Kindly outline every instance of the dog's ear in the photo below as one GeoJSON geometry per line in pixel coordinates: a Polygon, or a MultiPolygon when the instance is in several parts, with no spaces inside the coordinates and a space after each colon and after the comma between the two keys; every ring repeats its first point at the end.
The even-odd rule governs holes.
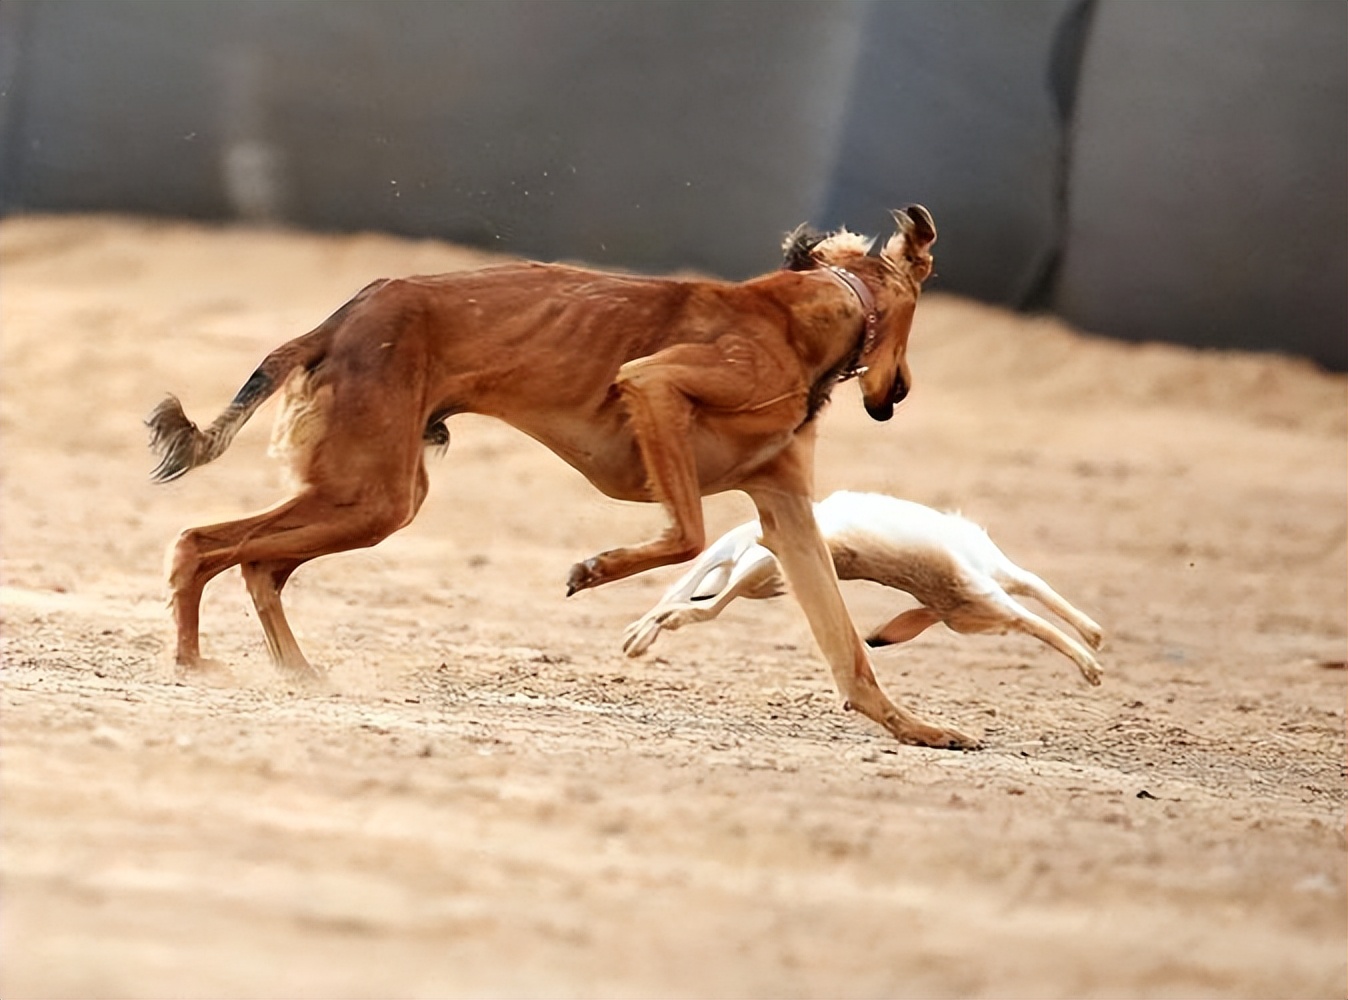
{"type": "Polygon", "coordinates": [[[897,220],[901,216],[909,221],[911,228],[906,235],[915,244],[915,248],[924,250],[936,241],[937,233],[931,214],[923,205],[913,204],[894,214],[897,220]]]}
{"type": "Polygon", "coordinates": [[[803,223],[787,235],[782,245],[783,253],[783,269],[795,271],[804,271],[814,269],[818,264],[812,252],[825,238],[825,234],[816,233],[807,223],[803,223]]]}
{"type": "Polygon", "coordinates": [[[937,234],[933,219],[925,207],[915,204],[903,209],[890,212],[901,235],[914,251],[924,250],[936,240],[937,234]]]}
{"type": "Polygon", "coordinates": [[[935,241],[937,234],[933,219],[928,211],[921,205],[911,205],[906,208],[891,212],[898,230],[884,245],[882,255],[897,264],[906,259],[930,261],[928,249],[935,241]]]}

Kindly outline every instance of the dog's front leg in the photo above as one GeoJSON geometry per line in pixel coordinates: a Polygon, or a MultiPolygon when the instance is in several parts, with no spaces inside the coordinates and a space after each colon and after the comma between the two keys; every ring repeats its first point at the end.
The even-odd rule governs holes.
{"type": "MultiPolygon", "coordinates": [[[[764,544],[775,554],[794,595],[804,611],[814,637],[831,670],[847,706],[879,724],[903,743],[949,749],[974,749],[980,742],[955,730],[931,725],[891,701],[876,680],[865,648],[854,627],[840,593],[832,559],[817,526],[809,496],[810,464],[807,456],[787,454],[778,461],[768,475],[755,477],[755,483],[745,486],[759,510],[764,544]]],[[[809,443],[798,439],[798,444],[811,451],[809,443]]]]}
{"type": "MultiPolygon", "coordinates": [[[[658,567],[691,559],[704,549],[705,535],[694,430],[696,416],[715,414],[717,444],[723,465],[748,464],[754,451],[763,447],[763,439],[799,423],[809,388],[801,381],[799,360],[780,343],[779,331],[772,325],[754,327],[747,319],[745,328],[708,342],[680,343],[621,365],[614,382],[627,414],[630,431],[643,465],[650,497],[662,503],[670,518],[670,527],[655,541],[607,551],[573,566],[568,582],[568,594],[658,567]],[[747,432],[741,430],[743,421],[752,426],[747,432]]],[[[710,436],[704,423],[699,431],[704,444],[710,436]]]]}
{"type": "Polygon", "coordinates": [[[717,360],[715,349],[709,345],[682,345],[623,365],[616,379],[653,497],[663,503],[672,523],[658,539],[642,544],[608,550],[573,566],[568,579],[568,595],[660,566],[686,561],[701,552],[706,541],[696,460],[689,438],[695,401],[685,387],[699,369],[717,360]]]}

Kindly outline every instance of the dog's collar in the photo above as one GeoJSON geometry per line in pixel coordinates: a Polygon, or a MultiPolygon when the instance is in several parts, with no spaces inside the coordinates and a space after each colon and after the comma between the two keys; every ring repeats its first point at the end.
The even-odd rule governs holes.
{"type": "Polygon", "coordinates": [[[865,314],[862,337],[853,367],[841,374],[840,380],[845,380],[861,374],[866,368],[858,363],[870,350],[877,336],[878,324],[878,313],[873,295],[861,279],[847,269],[834,265],[826,265],[825,272],[846,287],[856,296],[865,314]]]}

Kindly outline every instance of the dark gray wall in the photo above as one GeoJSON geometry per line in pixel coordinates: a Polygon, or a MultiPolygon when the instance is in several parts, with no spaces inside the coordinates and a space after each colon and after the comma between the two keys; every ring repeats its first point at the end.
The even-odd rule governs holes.
{"type": "Polygon", "coordinates": [[[735,3],[488,2],[484,3],[298,2],[169,3],[156,0],[0,0],[0,208],[14,210],[113,210],[438,236],[532,256],[651,270],[691,267],[738,278],[775,266],[780,235],[803,219],[875,233],[888,228],[886,210],[917,200],[932,208],[939,228],[936,287],[1019,307],[1053,308],[1089,329],[1122,337],[1295,351],[1348,368],[1348,6],[1336,2],[1130,3],[1101,0],[735,3]]]}
{"type": "Polygon", "coordinates": [[[834,153],[865,7],[817,0],[776,8],[756,3],[306,3],[103,2],[6,3],[23,39],[4,183],[7,206],[66,209],[111,208],[220,218],[238,214],[325,229],[381,229],[467,241],[536,256],[577,258],[638,268],[696,267],[740,277],[774,265],[781,234],[816,211],[834,153]]]}
{"type": "Polygon", "coordinates": [[[123,7],[116,3],[28,3],[0,1],[0,36],[5,39],[6,68],[0,75],[9,80],[3,99],[2,191],[5,209],[118,210],[222,217],[229,212],[217,179],[213,93],[205,67],[220,32],[208,5],[170,4],[123,7]]]}
{"type": "Polygon", "coordinates": [[[1048,68],[1054,44],[1081,5],[1070,0],[1046,0],[1034,4],[928,2],[877,4],[870,10],[839,151],[823,214],[826,223],[874,227],[887,220],[887,210],[915,200],[930,208],[938,225],[938,284],[990,301],[1018,305],[1032,293],[1057,244],[1061,226],[1059,196],[1065,128],[1050,85],[1048,68]]]}
{"type": "Polygon", "coordinates": [[[1069,226],[1054,308],[1077,323],[1133,339],[1160,339],[1212,346],[1270,347],[1309,355],[1342,370],[1348,364],[1348,5],[1287,0],[1275,3],[1100,4],[1083,64],[1069,184],[1069,226]]]}

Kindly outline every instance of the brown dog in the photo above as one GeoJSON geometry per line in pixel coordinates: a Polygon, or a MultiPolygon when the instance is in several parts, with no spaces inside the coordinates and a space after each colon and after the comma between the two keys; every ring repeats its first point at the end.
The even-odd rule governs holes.
{"type": "Polygon", "coordinates": [[[375,544],[413,519],[426,495],[425,443],[447,443],[446,418],[461,411],[495,416],[542,442],[610,497],[663,503],[672,523],[658,539],[597,554],[571,569],[568,593],[697,556],[706,543],[700,497],[731,489],[745,490],[758,508],[766,545],[778,557],[847,704],[908,744],[969,748],[975,740],[925,723],[891,702],[879,686],[840,596],[833,565],[811,511],[816,417],[838,380],[857,374],[868,414],[886,421],[910,387],[905,351],[920,287],[931,271],[935,228],[925,208],[895,212],[898,230],[873,257],[870,241],[843,231],[823,238],[798,231],[787,241],[787,268],[743,283],[612,275],[566,266],[522,262],[461,273],[373,282],[313,331],[271,352],[207,431],[198,430],[171,396],[149,417],[153,448],[163,456],[152,478],[166,482],[218,456],[261,403],[285,384],[288,398],[277,428],[300,487],[292,498],[251,518],[184,530],[172,551],[170,580],[180,671],[205,668],[199,649],[199,604],[207,580],[239,564],[277,666],[294,676],[321,677],[302,654],[281,610],[280,591],[297,566],[317,556],[375,544]]]}

